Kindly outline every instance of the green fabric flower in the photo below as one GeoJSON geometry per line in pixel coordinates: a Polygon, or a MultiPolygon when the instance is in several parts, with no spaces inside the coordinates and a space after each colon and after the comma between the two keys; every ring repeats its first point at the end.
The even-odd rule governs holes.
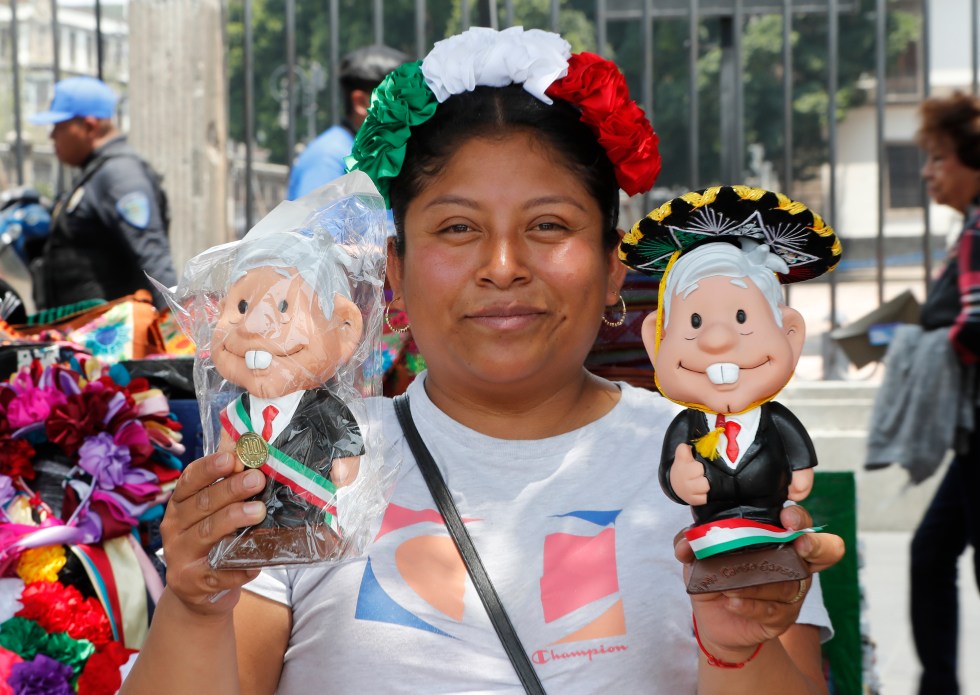
{"type": "Polygon", "coordinates": [[[42,648],[46,642],[48,635],[47,631],[35,621],[19,617],[13,617],[3,623],[0,627],[0,646],[17,654],[26,661],[32,660],[42,648]]]}
{"type": "Polygon", "coordinates": [[[386,206],[390,208],[389,193],[391,179],[400,173],[404,160],[407,143],[411,133],[411,127],[424,123],[434,115],[438,104],[435,96],[426,83],[421,70],[421,60],[403,64],[388,74],[374,91],[366,119],[358,131],[351,154],[345,160],[348,171],[362,171],[369,175],[385,200],[386,206]]]}
{"type": "Polygon", "coordinates": [[[84,639],[77,640],[72,638],[65,632],[49,634],[46,641],[40,651],[50,657],[71,667],[75,676],[79,674],[88,658],[96,651],[94,644],[84,639]]]}

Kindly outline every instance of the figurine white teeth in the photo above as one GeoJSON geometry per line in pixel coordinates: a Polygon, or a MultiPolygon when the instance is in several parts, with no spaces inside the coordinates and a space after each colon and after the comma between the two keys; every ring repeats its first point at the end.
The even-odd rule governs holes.
{"type": "Polygon", "coordinates": [[[711,382],[716,385],[733,384],[737,382],[739,377],[739,365],[732,363],[715,363],[708,366],[706,370],[706,374],[711,382]]]}
{"type": "Polygon", "coordinates": [[[261,370],[269,367],[272,361],[272,354],[269,352],[261,350],[248,350],[245,355],[246,366],[250,369],[257,369],[261,370]]]}

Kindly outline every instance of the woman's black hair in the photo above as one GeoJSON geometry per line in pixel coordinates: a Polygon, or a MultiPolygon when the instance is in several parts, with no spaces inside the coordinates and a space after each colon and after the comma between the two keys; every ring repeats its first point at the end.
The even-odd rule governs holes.
{"type": "Polygon", "coordinates": [[[557,98],[552,106],[544,103],[516,84],[501,88],[478,87],[472,91],[452,96],[439,106],[434,116],[423,124],[413,128],[400,174],[391,181],[390,202],[397,232],[396,251],[403,256],[405,247],[404,218],[407,207],[461,146],[473,138],[502,136],[520,130],[532,132],[536,140],[544,142],[581,180],[598,204],[602,215],[604,245],[609,251],[618,244],[619,189],[612,164],[590,128],[581,122],[577,108],[557,98]]]}

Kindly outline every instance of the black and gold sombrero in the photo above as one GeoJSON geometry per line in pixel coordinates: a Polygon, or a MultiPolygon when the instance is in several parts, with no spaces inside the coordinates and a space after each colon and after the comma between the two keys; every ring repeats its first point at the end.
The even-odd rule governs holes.
{"type": "Polygon", "coordinates": [[[620,245],[619,256],[626,265],[642,273],[661,279],[673,255],[711,241],[735,241],[741,237],[749,237],[765,244],[785,261],[789,268],[788,274],[777,274],[781,283],[791,283],[815,278],[834,269],[840,260],[842,251],[840,242],[832,228],[805,205],[778,193],[748,186],[722,186],[687,193],[664,204],[636,223],[624,237],[620,245]]]}

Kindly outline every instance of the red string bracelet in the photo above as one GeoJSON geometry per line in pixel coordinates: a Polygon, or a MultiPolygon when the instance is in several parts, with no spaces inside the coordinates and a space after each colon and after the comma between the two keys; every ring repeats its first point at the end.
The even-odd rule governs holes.
{"type": "Polygon", "coordinates": [[[730,669],[740,669],[755,658],[760,651],[763,643],[760,643],[752,654],[745,660],[738,663],[734,663],[721,660],[709,653],[705,648],[700,639],[696,619],[692,611],[692,619],[695,637],[698,645],[701,651],[705,656],[708,664],[714,667],[730,669]]]}

